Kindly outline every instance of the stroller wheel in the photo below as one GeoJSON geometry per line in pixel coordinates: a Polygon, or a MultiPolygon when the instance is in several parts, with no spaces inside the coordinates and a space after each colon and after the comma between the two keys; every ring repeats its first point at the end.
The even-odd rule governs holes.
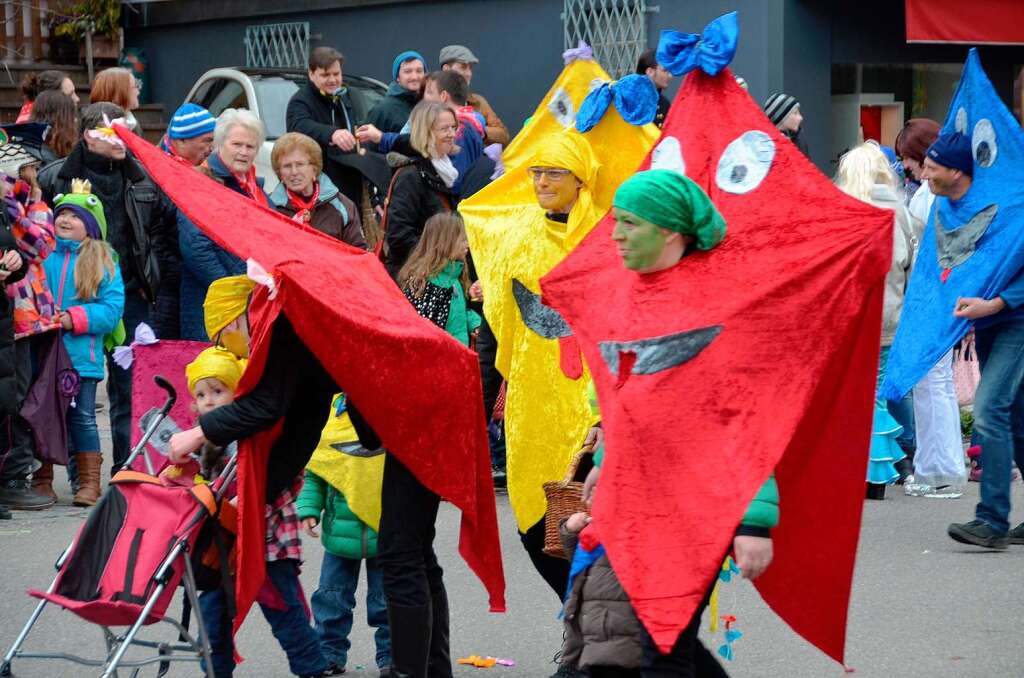
{"type": "Polygon", "coordinates": [[[5,662],[2,664],[0,664],[0,676],[4,677],[8,677],[12,675],[11,670],[11,666],[10,662],[5,662]]]}

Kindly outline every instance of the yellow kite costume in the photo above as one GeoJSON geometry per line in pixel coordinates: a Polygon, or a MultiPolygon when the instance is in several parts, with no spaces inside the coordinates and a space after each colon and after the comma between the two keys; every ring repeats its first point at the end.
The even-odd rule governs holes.
{"type": "Polygon", "coordinates": [[[574,129],[575,115],[594,82],[611,80],[595,61],[579,60],[567,65],[531,118],[502,155],[506,174],[458,206],[466,224],[470,248],[484,291],[484,312],[498,342],[496,366],[508,382],[505,415],[509,494],[519,528],[524,532],[542,519],[546,509],[543,482],[562,478],[574,453],[579,449],[593,421],[587,394],[590,375],[563,320],[540,302],[538,280],[564,259],[609,209],[616,186],[633,174],[659,136],[655,125],[636,126],[626,122],[612,106],[593,129],[582,135],[574,129]],[[570,169],[583,184],[567,224],[549,220],[537,202],[527,167],[538,166],[570,169]]]}

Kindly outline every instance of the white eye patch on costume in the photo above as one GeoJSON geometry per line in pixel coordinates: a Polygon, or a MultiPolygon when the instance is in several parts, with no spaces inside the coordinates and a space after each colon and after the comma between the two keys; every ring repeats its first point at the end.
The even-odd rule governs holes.
{"type": "Polygon", "coordinates": [[[738,137],[727,146],[719,161],[716,174],[716,183],[722,190],[736,194],[745,194],[755,189],[768,174],[775,154],[775,145],[769,135],[762,131],[750,130],[738,137]]]}

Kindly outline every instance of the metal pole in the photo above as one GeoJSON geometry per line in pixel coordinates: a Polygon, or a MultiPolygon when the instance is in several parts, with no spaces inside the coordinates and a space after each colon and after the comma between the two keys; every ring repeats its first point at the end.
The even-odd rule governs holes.
{"type": "Polygon", "coordinates": [[[92,42],[93,30],[91,26],[87,29],[85,37],[86,43],[86,57],[87,73],[90,85],[91,85],[94,79],[94,73],[93,50],[92,42]]]}

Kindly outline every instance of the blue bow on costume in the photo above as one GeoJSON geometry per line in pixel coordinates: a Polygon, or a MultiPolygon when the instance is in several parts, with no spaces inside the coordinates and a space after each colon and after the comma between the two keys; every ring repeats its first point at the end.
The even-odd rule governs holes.
{"type": "Polygon", "coordinates": [[[615,82],[605,82],[589,93],[580,106],[576,118],[576,129],[583,133],[587,132],[598,124],[612,103],[626,122],[639,126],[645,125],[654,121],[657,111],[659,95],[651,80],[645,75],[631,74],[615,82]]]}
{"type": "Polygon", "coordinates": [[[735,55],[739,33],[738,16],[736,12],[731,12],[712,21],[705,27],[703,35],[691,34],[668,30],[662,31],[656,56],[657,61],[674,75],[681,76],[699,67],[708,75],[715,76],[730,63],[735,55]]]}

